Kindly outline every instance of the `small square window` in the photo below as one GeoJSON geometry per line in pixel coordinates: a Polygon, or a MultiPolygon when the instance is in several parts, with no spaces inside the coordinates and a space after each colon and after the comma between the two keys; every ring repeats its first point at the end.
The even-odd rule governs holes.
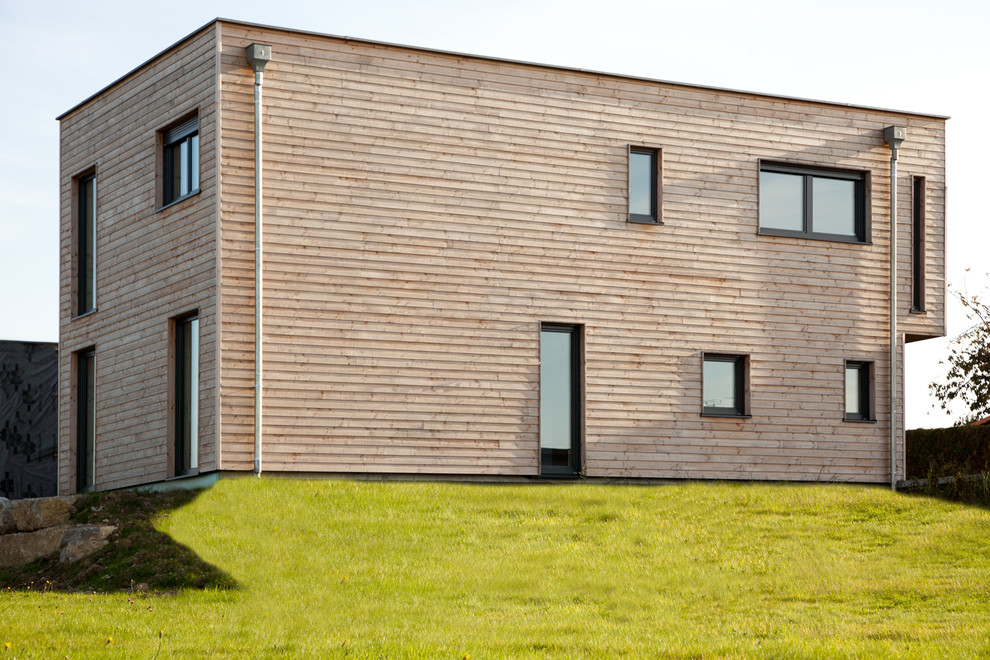
{"type": "Polygon", "coordinates": [[[759,232],[764,235],[789,236],[849,242],[868,242],[869,236],[865,198],[866,176],[861,172],[807,168],[778,164],[762,163],[760,169],[760,189],[759,232]]]}
{"type": "Polygon", "coordinates": [[[199,191],[199,150],[198,117],[192,117],[167,130],[162,132],[162,206],[178,201],[199,191]]]}
{"type": "Polygon", "coordinates": [[[660,196],[659,189],[660,152],[655,149],[631,147],[629,151],[628,178],[629,187],[628,192],[629,214],[628,221],[637,223],[660,224],[659,201],[660,196]]]}
{"type": "Polygon", "coordinates": [[[845,421],[875,421],[873,406],[873,362],[845,361],[845,412],[844,417],[845,421]]]}
{"type": "Polygon", "coordinates": [[[702,384],[703,398],[702,415],[709,416],[748,417],[748,357],[743,355],[718,354],[707,353],[703,354],[703,365],[702,384]]]}

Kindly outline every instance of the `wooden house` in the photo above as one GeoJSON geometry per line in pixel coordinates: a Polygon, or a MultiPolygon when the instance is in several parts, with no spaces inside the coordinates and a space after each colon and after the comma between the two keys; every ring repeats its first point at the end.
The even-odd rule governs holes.
{"type": "Polygon", "coordinates": [[[63,493],[245,472],[502,477],[698,478],[885,482],[903,477],[903,431],[899,422],[902,344],[945,334],[945,117],[698,86],[386,44],[216,19],[58,117],[61,125],[61,232],[59,490],[63,493]],[[896,163],[896,250],[891,254],[891,169],[896,163]],[[888,127],[905,139],[898,146],[884,136],[888,127]]]}

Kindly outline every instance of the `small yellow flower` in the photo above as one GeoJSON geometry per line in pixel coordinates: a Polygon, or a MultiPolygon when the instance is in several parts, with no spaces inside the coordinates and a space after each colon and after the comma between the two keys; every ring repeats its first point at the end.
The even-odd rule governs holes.
{"type": "Polygon", "coordinates": [[[112,637],[113,636],[109,637],[106,643],[107,645],[112,644],[113,644],[114,641],[112,637]]]}
{"type": "Polygon", "coordinates": [[[11,647],[12,646],[10,642],[5,642],[4,645],[5,650],[9,650],[11,647]]]}

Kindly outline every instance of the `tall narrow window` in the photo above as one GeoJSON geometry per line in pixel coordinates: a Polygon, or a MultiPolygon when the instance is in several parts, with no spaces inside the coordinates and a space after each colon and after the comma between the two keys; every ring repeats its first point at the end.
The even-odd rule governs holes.
{"type": "Polygon", "coordinates": [[[702,415],[708,416],[748,417],[748,357],[743,355],[716,354],[706,353],[703,357],[702,390],[702,415]]]}
{"type": "Polygon", "coordinates": [[[582,424],[580,397],[581,386],[580,341],[580,326],[542,324],[540,340],[540,426],[541,474],[549,476],[571,476],[579,473],[581,468],[580,447],[582,424]]]}
{"type": "Polygon", "coordinates": [[[628,168],[629,188],[628,192],[629,210],[629,221],[639,223],[652,223],[656,224],[660,223],[659,206],[659,150],[634,147],[629,150],[629,164],[628,168]]]}
{"type": "Polygon", "coordinates": [[[912,285],[913,291],[912,312],[925,312],[925,252],[926,248],[925,237],[925,209],[926,201],[924,177],[913,177],[913,201],[912,263],[912,285]]]}
{"type": "Polygon", "coordinates": [[[847,361],[845,365],[845,411],[844,420],[849,421],[874,421],[872,388],[873,390],[873,362],[847,361]]]}
{"type": "Polygon", "coordinates": [[[198,316],[192,315],[176,320],[175,372],[176,376],[175,399],[175,474],[180,475],[194,472],[198,469],[199,387],[199,345],[198,316]]]}
{"type": "Polygon", "coordinates": [[[81,315],[94,310],[96,306],[95,286],[96,216],[96,193],[95,174],[91,173],[78,178],[76,182],[77,200],[76,246],[77,262],[77,271],[76,275],[77,285],[76,315],[81,315]]]}
{"type": "Polygon", "coordinates": [[[198,117],[193,117],[162,133],[163,156],[162,205],[166,205],[199,191],[199,152],[198,117]]]}
{"type": "Polygon", "coordinates": [[[95,484],[95,353],[90,349],[76,353],[76,470],[77,474],[76,483],[77,492],[91,490],[95,484]]]}

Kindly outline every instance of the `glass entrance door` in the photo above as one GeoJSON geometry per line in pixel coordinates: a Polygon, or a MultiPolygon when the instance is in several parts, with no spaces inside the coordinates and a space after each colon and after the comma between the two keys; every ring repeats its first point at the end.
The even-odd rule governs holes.
{"type": "Polygon", "coordinates": [[[581,470],[580,445],[582,421],[580,399],[580,326],[543,324],[541,328],[540,355],[540,424],[541,474],[549,476],[574,476],[581,470]]]}

